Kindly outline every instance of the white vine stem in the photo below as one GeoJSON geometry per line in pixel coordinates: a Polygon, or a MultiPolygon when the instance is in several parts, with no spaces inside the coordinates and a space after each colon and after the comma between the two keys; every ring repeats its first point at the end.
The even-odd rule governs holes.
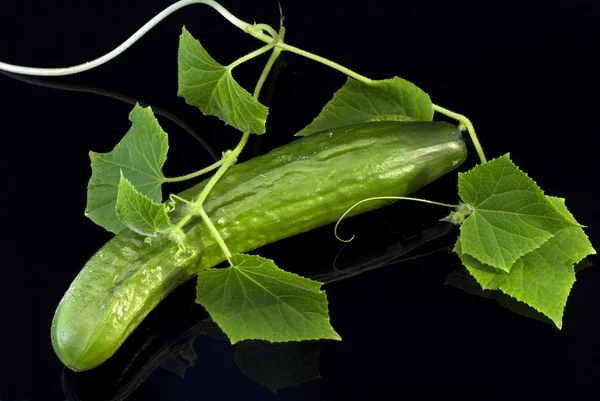
{"type": "MultiPolygon", "coordinates": [[[[27,67],[0,62],[0,70],[26,75],[45,76],[59,76],[72,75],[92,69],[101,65],[113,59],[125,51],[149,31],[168,16],[182,8],[194,4],[202,4],[210,6],[218,12],[232,24],[247,33],[253,32],[253,25],[246,22],[238,18],[214,0],[182,0],[173,4],[162,11],[144,25],[123,43],[110,52],[94,60],[75,66],[63,68],[45,68],[27,67]]],[[[273,41],[272,37],[269,42],[273,41]]]]}

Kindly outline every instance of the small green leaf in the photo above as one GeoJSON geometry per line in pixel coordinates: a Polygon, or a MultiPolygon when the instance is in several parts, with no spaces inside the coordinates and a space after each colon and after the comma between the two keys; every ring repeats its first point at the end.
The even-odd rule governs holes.
{"type": "Polygon", "coordinates": [[[348,78],[345,84],[335,93],[333,97],[325,106],[320,113],[311,123],[295,135],[297,136],[307,136],[319,132],[341,126],[372,121],[431,121],[433,117],[433,106],[429,95],[412,83],[397,77],[377,81],[367,84],[348,78]]]}
{"type": "Polygon", "coordinates": [[[139,193],[129,181],[121,173],[116,204],[116,215],[123,224],[130,229],[140,234],[148,236],[155,236],[160,232],[164,232],[170,230],[172,226],[166,211],[165,204],[157,204],[147,197],[139,193]]]}
{"type": "MultiPolygon", "coordinates": [[[[584,232],[580,226],[571,225],[558,230],[552,237],[538,248],[518,259],[514,264],[509,272],[502,271],[485,264],[473,257],[463,252],[465,238],[461,235],[455,246],[454,250],[459,256],[464,264],[483,289],[493,290],[497,289],[532,307],[550,318],[557,327],[561,327],[564,308],[571,288],[575,280],[574,264],[578,263],[588,255],[596,253],[584,232]]],[[[564,199],[552,197],[547,197],[549,202],[575,222],[573,218],[564,205],[564,199]]]]}
{"type": "Polygon", "coordinates": [[[144,108],[137,104],[128,116],[133,126],[111,152],[105,153],[90,152],[92,175],[88,184],[86,214],[95,223],[116,234],[125,228],[123,224],[118,218],[115,211],[118,188],[122,171],[124,176],[129,180],[140,193],[145,195],[151,200],[156,203],[162,202],[162,192],[161,187],[165,179],[162,172],[162,168],[166,160],[168,148],[168,136],[161,128],[150,107],[144,108]]]}
{"type": "Polygon", "coordinates": [[[277,267],[272,260],[253,255],[233,254],[230,260],[233,265],[227,268],[212,269],[199,273],[198,277],[196,302],[204,306],[214,320],[230,339],[232,344],[244,340],[254,339],[275,342],[300,341],[318,339],[328,339],[341,340],[339,336],[332,327],[329,320],[326,293],[319,288],[323,284],[285,271],[277,267]]]}
{"type": "Polygon", "coordinates": [[[212,58],[199,42],[184,27],[181,35],[178,56],[178,65],[179,85],[178,96],[185,98],[187,104],[198,107],[206,115],[216,116],[227,124],[243,132],[262,134],[266,132],[266,120],[268,113],[268,108],[262,104],[236,82],[231,73],[231,69],[220,64],[212,58]]]}
{"type": "Polygon", "coordinates": [[[465,219],[460,229],[461,235],[462,252],[472,256],[483,263],[508,272],[516,260],[538,248],[552,237],[556,231],[575,224],[556,210],[538,186],[510,160],[508,154],[501,157],[477,166],[468,172],[459,174],[459,194],[463,201],[473,208],[471,215],[465,219]]]}

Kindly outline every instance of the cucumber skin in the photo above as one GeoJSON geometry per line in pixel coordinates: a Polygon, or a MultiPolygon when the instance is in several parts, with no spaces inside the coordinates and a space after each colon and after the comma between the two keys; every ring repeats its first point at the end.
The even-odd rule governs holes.
{"type": "MultiPolygon", "coordinates": [[[[466,146],[456,126],[442,122],[372,122],[338,128],[298,139],[266,154],[236,165],[228,170],[214,187],[204,205],[206,211],[232,252],[247,252],[265,245],[336,221],[352,205],[365,198],[379,196],[406,196],[456,168],[466,159],[466,146]]],[[[74,280],[58,305],[51,327],[51,339],[56,354],[65,365],[75,371],[89,370],[101,364],[111,356],[152,309],[173,290],[199,272],[223,262],[225,257],[203,222],[197,217],[188,223],[183,249],[166,239],[153,239],[152,246],[144,242],[144,237],[126,229],[110,240],[92,256],[74,280]]],[[[363,213],[394,202],[386,201],[365,202],[354,209],[350,215],[363,213]]],[[[206,184],[206,180],[179,194],[185,199],[194,200],[206,184]]],[[[183,204],[179,202],[171,220],[175,222],[188,212],[183,204]]]]}

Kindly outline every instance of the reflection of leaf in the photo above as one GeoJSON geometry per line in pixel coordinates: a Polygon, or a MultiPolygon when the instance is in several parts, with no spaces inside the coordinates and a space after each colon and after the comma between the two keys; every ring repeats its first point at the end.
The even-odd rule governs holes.
{"type": "Polygon", "coordinates": [[[162,195],[161,186],[164,181],[162,168],[166,160],[168,148],[168,140],[167,135],[162,129],[154,116],[150,107],[146,108],[136,105],[128,117],[132,124],[131,128],[111,152],[105,153],[90,152],[92,175],[88,184],[86,215],[97,224],[112,232],[117,233],[126,227],[117,217],[115,210],[119,183],[122,171],[125,178],[141,193],[157,204],[162,202],[162,195]]]}
{"type": "Polygon", "coordinates": [[[508,272],[518,259],[538,248],[552,237],[557,230],[575,225],[557,210],[533,181],[513,164],[507,154],[501,157],[480,165],[465,173],[459,173],[459,192],[461,199],[473,208],[473,212],[462,224],[460,230],[461,251],[492,267],[508,272]]]}
{"type": "Polygon", "coordinates": [[[500,305],[514,313],[518,314],[527,318],[532,318],[553,325],[552,321],[544,315],[530,306],[496,290],[483,290],[474,277],[462,269],[448,274],[444,283],[475,296],[496,300],[500,305]]]}
{"type": "Polygon", "coordinates": [[[211,269],[199,273],[197,287],[197,302],[204,306],[212,318],[227,335],[233,344],[243,340],[256,339],[278,342],[328,339],[341,340],[331,325],[329,319],[326,295],[320,288],[322,284],[285,271],[279,268],[270,260],[255,255],[233,254],[230,259],[232,266],[227,268],[211,269]]]}
{"type": "Polygon", "coordinates": [[[240,369],[245,375],[274,392],[281,388],[293,386],[308,381],[320,378],[318,367],[319,354],[323,345],[323,341],[312,341],[277,343],[272,343],[261,341],[244,341],[236,344],[235,360],[240,369]]]}
{"type": "Polygon", "coordinates": [[[348,78],[345,84],[335,93],[333,97],[324,107],[321,112],[311,123],[295,135],[297,136],[305,136],[337,127],[371,121],[416,121],[431,121],[433,117],[433,107],[429,96],[414,84],[397,77],[389,79],[376,81],[369,84],[364,83],[348,78]]]}
{"type": "Polygon", "coordinates": [[[524,303],[519,301],[512,297],[504,294],[499,294],[496,300],[500,305],[513,312],[527,318],[531,318],[551,325],[555,324],[547,317],[530,306],[524,303]]]}
{"type": "Polygon", "coordinates": [[[575,273],[578,273],[586,268],[593,266],[593,262],[592,264],[588,259],[583,259],[581,262],[577,263],[574,267],[575,273]]]}
{"type": "Polygon", "coordinates": [[[457,270],[447,275],[444,284],[451,286],[473,295],[485,298],[494,299],[497,297],[496,291],[490,290],[486,290],[482,289],[481,285],[467,272],[462,270],[457,270]]]}
{"type": "Polygon", "coordinates": [[[265,125],[268,112],[268,108],[262,104],[236,82],[231,73],[231,69],[220,64],[212,58],[202,46],[184,27],[180,39],[178,58],[179,86],[178,95],[185,98],[186,102],[190,105],[198,107],[204,114],[215,116],[230,125],[243,132],[249,132],[259,134],[266,133],[265,125]]]}
{"type": "Polygon", "coordinates": [[[157,233],[166,231],[172,228],[164,203],[155,203],[147,197],[139,193],[127,179],[121,174],[119,185],[115,210],[118,218],[128,228],[142,235],[151,236],[156,236],[157,233]]]}
{"type": "Polygon", "coordinates": [[[357,236],[353,241],[342,246],[340,250],[334,258],[332,263],[328,263],[324,265],[318,264],[303,267],[301,272],[312,279],[326,284],[341,280],[408,260],[412,260],[423,257],[442,250],[451,249],[450,245],[440,243],[439,239],[456,229],[455,225],[441,222],[432,227],[422,230],[410,238],[400,238],[396,234],[390,239],[382,235],[376,235],[380,233],[373,227],[373,235],[357,236]],[[422,252],[414,252],[423,248],[428,248],[422,252]],[[432,247],[425,246],[433,241],[432,247]]]}

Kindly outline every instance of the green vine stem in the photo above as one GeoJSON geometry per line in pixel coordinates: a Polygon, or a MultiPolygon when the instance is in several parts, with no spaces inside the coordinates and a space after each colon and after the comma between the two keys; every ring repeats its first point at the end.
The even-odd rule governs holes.
{"type": "MultiPolygon", "coordinates": [[[[240,58],[229,64],[227,68],[231,70],[239,65],[273,49],[276,44],[280,41],[279,35],[275,32],[270,42],[266,45],[240,58]]],[[[265,24],[261,24],[256,27],[265,26],[265,24]]]]}
{"type": "MultiPolygon", "coordinates": [[[[373,82],[373,80],[368,78],[353,71],[345,67],[340,64],[330,60],[326,58],[304,50],[288,44],[279,42],[276,46],[284,50],[289,51],[302,56],[313,60],[330,67],[341,72],[346,75],[364,83],[369,84],[373,82]]],[[[271,37],[265,35],[260,35],[259,39],[266,40],[271,37]]]]}
{"type": "Polygon", "coordinates": [[[199,176],[203,175],[217,168],[223,164],[223,159],[220,159],[211,165],[204,168],[195,172],[181,176],[173,177],[165,177],[163,182],[167,183],[171,183],[184,181],[195,178],[199,176]]]}
{"type": "MultiPolygon", "coordinates": [[[[227,170],[230,167],[234,164],[248,141],[250,134],[249,132],[244,132],[237,146],[232,150],[224,152],[222,160],[223,162],[204,188],[192,206],[193,212],[185,216],[178,224],[179,227],[186,223],[194,212],[199,215],[208,227],[211,233],[219,246],[230,263],[231,253],[225,242],[212,222],[203,207],[204,202],[214,186],[227,170]]],[[[258,99],[260,92],[271,69],[280,52],[275,48],[264,67],[253,92],[253,97],[258,99]]],[[[280,34],[273,39],[273,45],[275,45],[285,33],[285,28],[281,27],[280,34]]]]}
{"type": "Polygon", "coordinates": [[[203,207],[203,204],[209,194],[218,181],[227,170],[231,166],[237,161],[237,158],[246,144],[250,134],[251,133],[245,132],[237,146],[233,150],[225,152],[224,157],[224,162],[211,178],[200,194],[195,202],[193,208],[194,212],[200,216],[207,226],[228,260],[230,261],[231,253],[217,229],[212,222],[203,207]]]}
{"type": "Polygon", "coordinates": [[[465,116],[447,109],[433,103],[433,107],[435,111],[454,119],[460,122],[462,126],[466,128],[469,134],[474,147],[475,148],[481,163],[485,163],[487,160],[484,153],[483,149],[477,136],[473,125],[469,119],[465,116]]]}
{"type": "Polygon", "coordinates": [[[349,242],[353,240],[355,236],[353,235],[350,239],[346,240],[340,238],[338,234],[338,229],[339,225],[344,218],[356,207],[361,204],[366,202],[378,200],[409,200],[414,201],[446,207],[455,209],[461,207],[461,205],[455,205],[449,204],[417,198],[410,197],[394,196],[383,196],[381,197],[376,197],[366,198],[356,203],[346,210],[338,220],[335,225],[334,230],[334,234],[337,239],[342,242],[349,242]]]}
{"type": "MultiPolygon", "coordinates": [[[[279,43],[276,46],[282,49],[290,51],[326,65],[343,73],[357,80],[366,84],[370,84],[374,82],[373,80],[357,73],[337,63],[325,58],[284,43],[279,43]]],[[[465,116],[447,109],[438,105],[432,103],[432,106],[435,111],[439,113],[447,116],[460,122],[467,130],[478,155],[480,163],[485,163],[487,160],[475,131],[474,127],[470,120],[465,116]]],[[[265,38],[270,38],[269,36],[265,35],[265,38]]],[[[262,35],[259,39],[263,39],[262,35]]]]}
{"type": "MultiPolygon", "coordinates": [[[[326,58],[279,41],[275,46],[284,50],[289,51],[318,62],[343,73],[365,84],[372,84],[374,80],[353,71],[337,63],[326,58]]],[[[469,119],[465,116],[447,109],[436,104],[432,104],[434,110],[439,113],[447,116],[460,122],[467,130],[478,155],[480,162],[484,163],[487,161],[483,149],[477,136],[473,125],[469,119]]],[[[263,41],[272,41],[271,36],[262,33],[254,36],[263,41]]]]}
{"type": "MultiPolygon", "coordinates": [[[[282,50],[280,47],[275,46],[272,53],[267,62],[261,73],[254,90],[253,96],[257,98],[275,62],[279,56],[282,50]]],[[[286,29],[282,25],[278,34],[279,40],[278,44],[284,40],[286,29]]]]}

